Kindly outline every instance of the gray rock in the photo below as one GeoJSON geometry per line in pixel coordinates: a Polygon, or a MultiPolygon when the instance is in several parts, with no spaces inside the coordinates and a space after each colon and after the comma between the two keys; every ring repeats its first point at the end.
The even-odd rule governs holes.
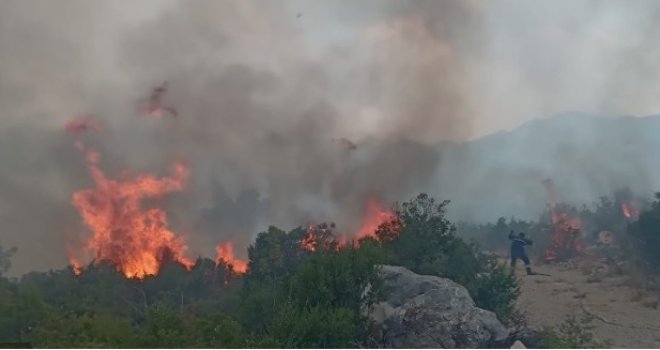
{"type": "Polygon", "coordinates": [[[512,344],[513,345],[509,348],[514,349],[527,349],[527,348],[521,341],[517,340],[512,344]]]}
{"type": "Polygon", "coordinates": [[[508,334],[507,329],[499,322],[494,313],[476,307],[467,290],[462,286],[448,279],[432,276],[418,275],[402,267],[394,266],[379,266],[388,293],[387,300],[373,306],[369,311],[369,317],[374,321],[377,331],[376,342],[378,347],[393,348],[481,348],[493,346],[500,346],[507,340],[508,334]]]}

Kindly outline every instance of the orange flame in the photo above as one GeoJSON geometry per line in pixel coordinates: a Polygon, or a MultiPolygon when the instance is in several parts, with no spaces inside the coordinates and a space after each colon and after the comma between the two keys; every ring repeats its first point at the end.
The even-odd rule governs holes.
{"type": "Polygon", "coordinates": [[[300,247],[304,250],[312,252],[316,251],[316,248],[318,243],[316,237],[314,234],[315,225],[309,225],[308,227],[307,234],[300,243],[300,247]]]}
{"type": "Polygon", "coordinates": [[[245,274],[248,269],[248,263],[235,257],[232,242],[228,242],[224,243],[221,243],[216,246],[216,254],[217,252],[216,264],[219,265],[222,261],[229,266],[235,273],[240,274],[245,274]]]}
{"type": "Polygon", "coordinates": [[[554,261],[560,258],[559,254],[568,256],[584,252],[584,245],[580,237],[580,231],[582,227],[582,222],[578,217],[573,218],[568,216],[568,214],[557,211],[557,193],[554,184],[551,179],[547,179],[542,182],[546,188],[548,195],[548,203],[550,211],[553,228],[550,245],[545,252],[545,257],[546,261],[554,261]]]}
{"type": "MultiPolygon", "coordinates": [[[[366,237],[370,237],[375,239],[380,240],[376,233],[382,224],[394,223],[392,232],[396,235],[399,231],[399,225],[396,221],[397,218],[396,213],[390,210],[384,209],[383,205],[374,198],[370,198],[367,202],[367,210],[360,227],[352,236],[354,247],[359,247],[359,240],[366,237]]],[[[326,248],[340,249],[347,246],[350,241],[348,237],[352,235],[340,235],[334,237],[330,229],[324,226],[320,226],[309,224],[307,230],[307,234],[300,242],[300,248],[307,251],[313,252],[317,250],[320,243],[326,248]],[[332,236],[332,239],[328,239],[328,235],[332,236]]]]}
{"type": "Polygon", "coordinates": [[[79,276],[81,275],[83,270],[82,265],[75,257],[71,257],[69,258],[73,273],[75,276],[79,276]]]}
{"type": "Polygon", "coordinates": [[[371,237],[377,239],[376,232],[381,224],[391,222],[396,219],[396,215],[393,211],[385,209],[377,200],[370,198],[367,202],[367,211],[360,228],[355,234],[356,239],[358,240],[365,237],[371,237]]]}
{"type": "MultiPolygon", "coordinates": [[[[82,144],[78,142],[77,147],[85,151],[88,169],[96,187],[75,192],[72,200],[74,205],[79,211],[86,226],[91,230],[92,234],[85,242],[85,248],[93,253],[97,262],[105,261],[110,263],[128,278],[143,278],[149,275],[156,275],[165,261],[177,262],[190,269],[194,263],[183,255],[187,248],[183,240],[167,228],[167,216],[164,210],[159,208],[142,209],[141,201],[145,199],[161,197],[168,193],[183,190],[190,172],[185,165],[177,162],[172,167],[172,177],[158,178],[148,174],[126,179],[121,181],[108,179],[99,167],[100,155],[93,150],[85,150],[82,144]]],[[[73,257],[71,262],[77,262],[73,257]]]]}
{"type": "Polygon", "coordinates": [[[635,207],[629,202],[623,202],[621,205],[622,212],[624,216],[628,219],[638,218],[639,214],[639,213],[635,207]]]}

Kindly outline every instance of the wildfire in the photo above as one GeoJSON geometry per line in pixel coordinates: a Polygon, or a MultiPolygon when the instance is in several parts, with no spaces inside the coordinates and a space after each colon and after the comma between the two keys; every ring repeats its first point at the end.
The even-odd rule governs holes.
{"type": "MultiPolygon", "coordinates": [[[[380,241],[380,239],[376,234],[377,230],[384,224],[395,223],[396,227],[393,227],[394,234],[398,234],[399,228],[396,219],[396,215],[393,211],[385,209],[381,203],[371,197],[367,202],[366,213],[362,221],[360,228],[352,235],[354,247],[359,247],[359,240],[366,237],[370,237],[380,241]]],[[[327,248],[341,249],[349,244],[349,238],[345,235],[340,235],[335,238],[332,232],[333,225],[329,228],[325,225],[318,226],[310,224],[307,229],[307,234],[300,242],[301,249],[313,252],[317,250],[320,244],[327,248]]]]}
{"type": "Polygon", "coordinates": [[[70,257],[69,259],[72,269],[73,272],[75,276],[80,276],[82,273],[83,269],[81,264],[78,260],[78,259],[74,257],[70,257]]]}
{"type": "Polygon", "coordinates": [[[316,251],[317,245],[318,243],[316,237],[313,232],[315,228],[313,224],[308,226],[307,234],[300,243],[300,247],[304,250],[312,252],[316,251]]]}
{"type": "Polygon", "coordinates": [[[636,218],[640,215],[639,214],[638,210],[634,207],[632,203],[628,202],[623,202],[621,205],[622,212],[624,216],[628,219],[632,219],[636,218]]]}
{"type": "Polygon", "coordinates": [[[552,180],[548,179],[543,181],[548,193],[548,198],[549,206],[553,228],[550,245],[545,252],[545,257],[546,261],[552,261],[569,256],[582,253],[584,250],[584,246],[580,236],[580,231],[582,227],[582,223],[580,219],[576,217],[571,217],[567,214],[559,211],[556,204],[556,191],[552,180]]]}
{"type": "MultiPolygon", "coordinates": [[[[120,180],[108,179],[99,167],[100,155],[92,150],[86,150],[80,142],[76,146],[85,152],[89,172],[96,187],[75,192],[72,200],[92,234],[85,242],[85,249],[93,253],[96,262],[107,261],[128,278],[143,278],[149,275],[156,275],[165,261],[176,261],[189,269],[194,263],[183,255],[187,248],[183,240],[167,228],[167,216],[164,210],[160,208],[143,209],[142,200],[159,198],[171,192],[182,191],[187,181],[190,172],[182,162],[173,163],[171,177],[158,178],[148,174],[120,180]]],[[[72,256],[70,260],[74,268],[74,272],[81,271],[79,260],[72,256]]]]}
{"type": "Polygon", "coordinates": [[[248,263],[235,257],[232,242],[228,242],[224,243],[221,243],[216,246],[216,254],[217,252],[216,264],[218,265],[223,262],[231,269],[236,273],[241,274],[245,274],[248,269],[248,263]]]}
{"type": "Polygon", "coordinates": [[[365,217],[363,219],[360,229],[356,232],[355,236],[358,240],[362,238],[369,237],[377,239],[376,232],[381,224],[392,222],[396,220],[396,215],[393,211],[385,209],[377,200],[370,198],[367,202],[367,209],[365,217]]]}

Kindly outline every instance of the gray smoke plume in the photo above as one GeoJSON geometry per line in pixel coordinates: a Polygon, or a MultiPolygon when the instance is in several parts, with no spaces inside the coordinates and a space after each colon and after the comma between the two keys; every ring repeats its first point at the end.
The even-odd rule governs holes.
{"type": "MultiPolygon", "coordinates": [[[[351,1],[313,2],[297,0],[274,2],[244,1],[143,1],[135,3],[71,0],[57,1],[0,1],[0,165],[0,209],[4,231],[0,244],[20,247],[13,264],[13,273],[65,265],[67,240],[85,234],[70,200],[73,191],[91,186],[82,155],[73,146],[73,138],[62,131],[67,119],[91,112],[106,125],[102,131],[85,133],[85,142],[102,153],[102,167],[111,175],[126,169],[164,174],[169,162],[182,157],[191,167],[191,181],[186,191],[169,196],[166,203],[175,231],[185,235],[193,255],[211,256],[216,242],[231,239],[244,249],[257,231],[272,223],[286,228],[307,222],[335,220],[347,233],[356,228],[369,196],[388,204],[425,191],[454,201],[453,217],[487,219],[497,215],[532,215],[546,201],[540,179],[557,176],[545,166],[561,163],[567,156],[552,152],[542,164],[532,162],[539,156],[528,149],[528,142],[547,142],[549,147],[557,139],[517,141],[523,151],[498,154],[508,172],[498,172],[490,162],[496,148],[438,143],[469,140],[516,126],[530,119],[573,109],[608,115],[655,113],[659,50],[655,44],[659,3],[648,1],[617,2],[587,1],[351,1]],[[179,117],[146,118],[138,103],[165,80],[169,83],[164,103],[176,107],[179,117]],[[357,145],[354,151],[338,140],[344,138],[357,145]]],[[[636,162],[631,169],[612,165],[599,185],[577,193],[575,200],[587,201],[628,181],[628,171],[654,177],[656,169],[636,162]]],[[[597,164],[579,163],[572,177],[611,161],[600,147],[586,147],[584,157],[598,159],[597,164]]],[[[583,148],[582,138],[591,133],[589,126],[575,125],[570,147],[583,148]]],[[[643,152],[648,144],[632,140],[628,147],[643,152]]],[[[637,190],[651,190],[655,183],[647,182],[637,190]]],[[[562,178],[553,178],[561,190],[562,178]]]]}

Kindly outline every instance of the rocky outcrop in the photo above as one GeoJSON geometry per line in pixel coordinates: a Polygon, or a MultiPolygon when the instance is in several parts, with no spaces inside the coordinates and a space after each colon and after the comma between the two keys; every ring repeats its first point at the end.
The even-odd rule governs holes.
{"type": "Polygon", "coordinates": [[[418,275],[400,266],[379,266],[387,292],[386,300],[373,306],[369,311],[369,315],[376,325],[376,346],[390,348],[480,348],[504,345],[509,334],[493,313],[476,307],[467,290],[462,286],[448,279],[432,276],[418,275]]]}

